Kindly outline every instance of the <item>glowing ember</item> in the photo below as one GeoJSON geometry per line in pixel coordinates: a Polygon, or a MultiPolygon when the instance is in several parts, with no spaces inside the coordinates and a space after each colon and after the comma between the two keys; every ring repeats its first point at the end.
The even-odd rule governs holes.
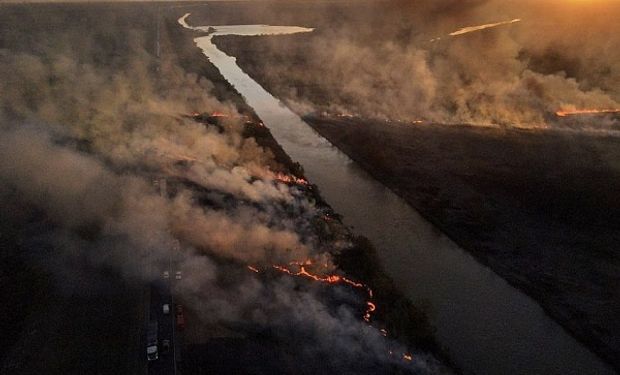
{"type": "Polygon", "coordinates": [[[376,309],[376,305],[373,303],[369,301],[367,301],[367,308],[366,312],[363,317],[363,318],[366,322],[370,322],[371,315],[376,309]]]}
{"type": "Polygon", "coordinates": [[[337,114],[336,117],[347,118],[352,118],[356,117],[355,115],[351,114],[346,114],[342,113],[344,114],[337,114]]]}
{"type": "Polygon", "coordinates": [[[557,111],[556,114],[559,117],[573,116],[580,115],[604,114],[613,114],[620,113],[620,109],[581,109],[579,110],[575,110],[557,111]]]}
{"type": "Polygon", "coordinates": [[[224,113],[215,111],[210,115],[213,117],[228,117],[228,115],[224,113]]]}
{"type": "Polygon", "coordinates": [[[307,185],[309,184],[307,180],[290,175],[288,175],[281,173],[277,173],[274,178],[274,179],[284,183],[291,183],[299,185],[307,185]]]}
{"type": "Polygon", "coordinates": [[[247,266],[248,269],[256,273],[257,273],[261,272],[256,268],[252,266],[247,266]]]}

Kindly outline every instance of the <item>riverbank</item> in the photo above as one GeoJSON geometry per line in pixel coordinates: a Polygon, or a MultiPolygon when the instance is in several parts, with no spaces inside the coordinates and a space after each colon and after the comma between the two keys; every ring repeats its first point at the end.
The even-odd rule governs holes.
{"type": "MultiPolygon", "coordinates": [[[[618,179],[614,139],[591,133],[581,140],[579,134],[568,132],[531,132],[515,129],[499,129],[464,126],[418,126],[414,135],[397,129],[406,129],[413,124],[390,123],[359,118],[333,117],[311,120],[316,130],[415,208],[427,219],[502,277],[535,299],[550,316],[601,357],[617,363],[619,343],[618,328],[613,318],[619,310],[619,302],[613,286],[618,284],[618,258],[613,246],[619,241],[611,228],[617,223],[613,195],[618,179]]],[[[304,66],[303,56],[321,39],[316,35],[284,36],[277,45],[263,38],[228,36],[215,40],[219,47],[237,58],[237,63],[266,89],[289,104],[302,115],[313,108],[331,108],[330,99],[346,97],[338,94],[340,87],[331,87],[320,80],[320,70],[304,66]],[[285,60],[293,61],[293,68],[276,62],[285,60]],[[281,49],[280,45],[296,47],[281,49]],[[304,76],[294,75],[301,70],[304,76]]]]}
{"type": "MultiPolygon", "coordinates": [[[[323,198],[317,186],[312,184],[304,193],[330,218],[325,223],[317,223],[316,231],[327,241],[334,236],[339,236],[353,245],[343,251],[332,254],[339,269],[346,275],[364,283],[373,290],[378,308],[373,322],[377,325],[384,327],[392,338],[404,345],[417,351],[430,353],[452,367],[455,367],[448,355],[447,350],[437,343],[434,330],[424,310],[416,306],[399,291],[394,282],[380,266],[373,246],[366,238],[354,236],[340,221],[339,216],[323,198]]],[[[188,71],[207,78],[216,83],[218,95],[239,104],[240,112],[259,122],[258,116],[233,89],[196,46],[193,40],[201,34],[180,28],[176,20],[171,18],[167,23],[167,32],[180,64],[188,71]]],[[[258,144],[270,150],[281,167],[280,171],[305,180],[303,167],[289,157],[272,135],[268,128],[260,127],[252,127],[244,134],[255,138],[258,144]]]]}
{"type": "MultiPolygon", "coordinates": [[[[101,146],[114,133],[113,150],[130,139],[138,141],[168,140],[191,127],[198,135],[213,141],[224,133],[232,139],[228,148],[213,153],[216,165],[221,152],[247,152],[248,158],[266,171],[303,176],[303,170],[283,150],[243,100],[204,57],[193,43],[194,33],[185,33],[172,18],[169,25],[160,18],[159,5],[131,4],[58,4],[2,6],[3,26],[0,30],[0,41],[8,52],[2,55],[2,72],[17,70],[15,81],[5,79],[2,87],[25,87],[29,90],[6,90],[4,94],[15,93],[15,101],[2,101],[2,130],[34,121],[42,123],[39,132],[47,134],[47,122],[66,137],[51,136],[50,149],[62,149],[67,159],[61,173],[39,183],[48,189],[39,202],[26,199],[14,175],[45,175],[47,171],[19,163],[39,150],[7,153],[3,171],[0,253],[6,318],[0,366],[6,372],[31,373],[144,373],[147,367],[145,322],[149,321],[147,282],[161,273],[152,274],[154,248],[164,246],[165,240],[142,247],[142,242],[123,242],[140,234],[153,239],[153,234],[169,233],[169,227],[153,229],[151,220],[166,211],[157,205],[137,219],[135,228],[119,220],[135,213],[135,206],[124,211],[122,196],[113,188],[93,195],[92,190],[71,196],[60,205],[83,198],[80,209],[73,211],[64,206],[56,217],[45,204],[55,199],[45,194],[72,189],[55,189],[55,183],[72,183],[100,187],[113,180],[122,191],[128,178],[146,190],[134,198],[132,202],[143,202],[145,196],[165,204],[160,195],[163,189],[173,196],[179,187],[199,203],[192,207],[214,213],[222,209],[222,204],[257,207],[234,194],[185,180],[181,181],[143,163],[161,143],[143,152],[134,144],[126,148],[134,158],[118,161],[119,154],[101,146]],[[237,111],[250,120],[244,126],[232,113],[231,129],[209,129],[209,135],[196,131],[200,126],[189,122],[191,111],[237,111]],[[63,222],[80,216],[83,206],[115,199],[115,216],[79,221],[73,228],[63,222]],[[84,182],[72,157],[94,169],[107,171],[84,182]],[[147,254],[148,269],[127,264],[147,254]],[[150,185],[167,177],[165,188],[151,191],[150,185]],[[109,223],[119,224],[113,236],[108,234],[109,223]],[[219,100],[203,101],[196,99],[213,97],[219,100]],[[77,132],[64,132],[69,126],[77,132]],[[29,105],[18,106],[22,99],[29,105]]],[[[393,359],[386,357],[376,366],[410,374],[412,366],[436,363],[428,357],[406,360],[400,350],[416,350],[415,354],[433,350],[442,355],[423,313],[411,305],[376,266],[359,261],[360,257],[372,260],[372,247],[353,237],[321,197],[316,187],[310,186],[298,198],[313,202],[328,216],[313,223],[319,239],[327,242],[333,237],[354,243],[345,252],[334,252],[341,273],[356,277],[365,276],[375,291],[378,308],[375,324],[384,324],[399,351],[393,359]],[[384,300],[397,302],[398,308],[384,309],[384,300]],[[346,259],[347,255],[355,256],[357,263],[346,259]],[[360,274],[360,264],[369,269],[360,274]]],[[[345,301],[333,296],[317,302],[328,304],[333,300],[351,315],[357,338],[371,330],[371,336],[382,340],[379,330],[369,329],[363,321],[366,294],[345,301]]],[[[185,306],[188,312],[188,326],[200,329],[199,317],[208,320],[212,314],[198,309],[213,295],[206,291],[199,302],[189,301],[185,306]]],[[[200,267],[205,257],[197,259],[198,270],[183,270],[183,280],[198,280],[211,270],[200,267]]],[[[303,340],[290,352],[289,373],[295,373],[301,355],[294,350],[309,344],[303,340]]],[[[295,215],[296,206],[269,201],[266,208],[295,215]]],[[[242,275],[237,281],[254,278],[243,261],[229,267],[242,275]]],[[[191,157],[172,161],[170,168],[185,169],[191,157]]],[[[288,286],[298,281],[279,274],[271,278],[288,286]]],[[[235,301],[239,293],[232,285],[223,296],[235,301]]],[[[355,297],[346,287],[325,289],[355,297]]],[[[274,215],[266,227],[276,227],[281,217],[274,215]]],[[[211,256],[206,245],[202,248],[211,260],[220,261],[226,257],[211,256]]],[[[204,348],[197,348],[195,357],[206,358],[204,348]]],[[[309,281],[301,280],[298,285],[303,289],[309,281]]],[[[175,301],[191,299],[185,294],[175,301]]],[[[311,365],[329,366],[319,361],[311,365]]],[[[249,301],[258,304],[259,296],[249,301]]]]}
{"type": "Polygon", "coordinates": [[[408,202],[435,225],[508,281],[536,299],[545,311],[590,348],[619,369],[620,329],[613,317],[620,315],[620,300],[617,294],[619,258],[615,247],[620,240],[615,230],[620,224],[619,209],[615,194],[620,187],[620,176],[617,163],[620,139],[597,135],[577,135],[564,133],[424,124],[390,123],[357,118],[307,116],[306,120],[320,133],[408,202]]]}
{"type": "MultiPolygon", "coordinates": [[[[410,299],[427,302],[434,311],[433,320],[438,328],[438,336],[466,370],[475,373],[498,373],[529,374],[533,373],[584,374],[611,373],[610,369],[545,314],[539,305],[472,258],[418,215],[418,213],[384,186],[369,176],[317,134],[237,66],[236,61],[245,69],[251,70],[262,64],[269,64],[270,59],[252,49],[253,43],[258,41],[269,42],[270,38],[237,38],[242,46],[231,53],[237,60],[206,47],[228,79],[249,101],[263,118],[286,151],[305,166],[308,176],[320,185],[327,197],[344,216],[344,222],[365,234],[380,246],[381,262],[410,299]]],[[[275,83],[259,70],[258,79],[268,89],[275,83]]],[[[215,43],[231,41],[233,37],[218,37],[215,43]]],[[[377,143],[373,140],[366,140],[370,144],[377,143]]]]}

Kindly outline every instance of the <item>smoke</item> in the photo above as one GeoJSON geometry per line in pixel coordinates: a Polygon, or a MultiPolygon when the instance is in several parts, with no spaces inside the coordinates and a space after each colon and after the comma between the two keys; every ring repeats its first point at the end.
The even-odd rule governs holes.
{"type": "MultiPolygon", "coordinates": [[[[362,322],[351,306],[362,304],[361,297],[344,287],[324,288],[277,275],[260,279],[244,267],[248,264],[267,266],[314,258],[331,266],[330,251],[338,251],[344,245],[319,238],[315,224],[321,213],[301,188],[278,181],[277,174],[285,168],[276,162],[272,153],[259,145],[255,139],[244,137],[242,120],[235,120],[236,105],[218,100],[212,82],[181,70],[173,53],[163,54],[160,61],[154,58],[147,47],[153,44],[149,33],[131,21],[149,19],[149,15],[85,12],[63,30],[64,13],[56,14],[3,14],[10,33],[1,36],[0,64],[0,197],[3,207],[14,207],[13,224],[29,227],[23,248],[36,249],[47,268],[55,273],[60,287],[81,288],[80,278],[89,277],[79,267],[112,267],[127,277],[146,283],[158,279],[172,259],[185,274],[178,286],[178,294],[206,325],[252,325],[273,331],[280,342],[297,344],[300,358],[322,368],[357,368],[368,372],[387,362],[400,365],[400,359],[387,356],[389,350],[405,350],[362,322]],[[215,110],[233,115],[220,130],[196,123],[183,114],[215,110]],[[43,217],[45,228],[38,227],[32,217],[43,217]],[[169,195],[157,188],[166,180],[169,195]]],[[[434,360],[421,355],[410,368],[419,372],[434,371],[434,360]]]]}
{"type": "Polygon", "coordinates": [[[241,38],[228,37],[215,41],[234,56],[239,54],[254,66],[244,63],[261,82],[265,82],[277,96],[287,98],[294,108],[334,111],[384,118],[411,120],[424,119],[437,122],[528,126],[559,126],[553,115],[558,110],[573,108],[620,108],[620,58],[616,35],[620,32],[616,19],[620,14],[620,4],[612,1],[590,2],[542,1],[510,2],[491,0],[481,1],[399,1],[374,4],[375,12],[366,11],[356,19],[344,18],[338,22],[313,24],[317,29],[312,35],[266,40],[254,39],[243,44],[244,49],[251,45],[252,57],[244,56],[244,50],[231,50],[241,38]],[[292,67],[288,61],[302,61],[292,67]],[[379,8],[385,17],[376,17],[379,8]]]}

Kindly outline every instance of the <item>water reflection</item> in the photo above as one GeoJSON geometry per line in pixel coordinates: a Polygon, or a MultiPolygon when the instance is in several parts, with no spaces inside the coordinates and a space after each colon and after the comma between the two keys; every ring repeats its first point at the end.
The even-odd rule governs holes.
{"type": "Polygon", "coordinates": [[[214,35],[278,35],[312,31],[312,29],[290,26],[244,25],[230,26],[207,26],[193,27],[186,24],[186,15],[178,21],[185,27],[209,34],[194,39],[197,45],[228,81],[244,98],[271,131],[276,139],[292,159],[302,164],[309,180],[318,185],[323,196],[355,231],[371,239],[386,270],[405,294],[414,301],[424,301],[430,304],[432,322],[436,326],[438,339],[450,352],[457,364],[468,373],[487,374],[576,374],[613,374],[612,370],[569,335],[543,312],[539,305],[484,266],[436,229],[394,193],[372,178],[348,157],[319,135],[298,116],[270,94],[237,66],[235,58],[224,54],[211,42],[214,35]]]}

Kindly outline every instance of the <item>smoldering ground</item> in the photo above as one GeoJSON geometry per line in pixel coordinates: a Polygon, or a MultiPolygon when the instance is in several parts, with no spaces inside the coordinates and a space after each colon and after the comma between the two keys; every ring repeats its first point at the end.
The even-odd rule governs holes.
{"type": "Polygon", "coordinates": [[[194,111],[214,110],[235,115],[235,105],[215,99],[209,80],[179,70],[173,56],[164,54],[158,62],[145,46],[153,45],[150,33],[131,25],[134,17],[116,11],[103,15],[83,8],[75,19],[68,16],[61,10],[49,8],[45,15],[18,11],[5,13],[0,56],[0,195],[2,206],[13,210],[11,225],[27,227],[28,238],[18,240],[54,275],[59,288],[82,289],[80,293],[89,293],[88,274],[79,269],[113,268],[127,278],[147,283],[158,278],[171,258],[185,274],[178,288],[179,296],[209,324],[251,325],[271,331],[280,342],[294,344],[302,361],[312,361],[335,371],[376,371],[386,364],[421,373],[436,371],[434,359],[421,354],[411,363],[388,355],[390,350],[401,353],[406,349],[380,336],[379,331],[362,322],[358,309],[364,297],[342,286],[330,290],[287,277],[258,278],[244,267],[248,264],[265,267],[313,258],[330,265],[329,251],[337,251],[342,244],[321,242],[311,225],[320,213],[299,188],[279,182],[276,174],[285,170],[270,152],[242,134],[242,124],[233,117],[222,130],[207,127],[183,116],[194,111]],[[228,196],[216,208],[199,204],[195,190],[178,183],[174,194],[161,194],[152,183],[167,178],[188,181],[214,193],[228,196]],[[67,19],[77,22],[61,28],[67,19]]]}

